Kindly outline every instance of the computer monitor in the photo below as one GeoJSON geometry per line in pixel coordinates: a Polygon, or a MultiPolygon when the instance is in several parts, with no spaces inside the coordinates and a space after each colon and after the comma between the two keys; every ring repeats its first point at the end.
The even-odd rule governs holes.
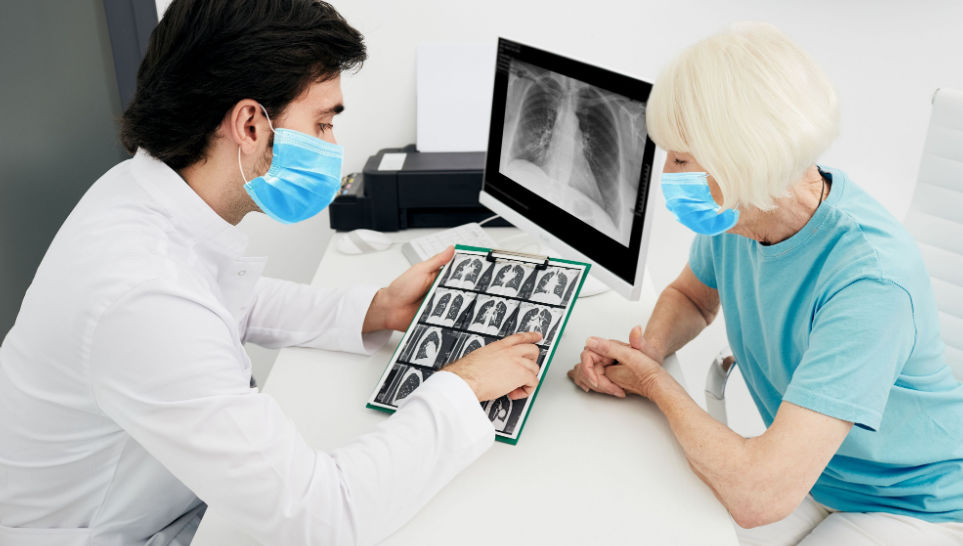
{"type": "Polygon", "coordinates": [[[535,234],[559,257],[588,260],[594,276],[629,299],[638,299],[641,290],[647,242],[652,223],[651,185],[657,180],[665,156],[646,135],[645,111],[652,85],[644,81],[502,38],[498,43],[489,139],[481,203],[519,228],[535,234]]]}

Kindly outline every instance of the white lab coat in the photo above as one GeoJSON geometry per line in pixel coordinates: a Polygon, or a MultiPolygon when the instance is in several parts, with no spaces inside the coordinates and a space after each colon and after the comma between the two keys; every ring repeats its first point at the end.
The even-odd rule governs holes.
{"type": "Polygon", "coordinates": [[[375,288],[326,290],[260,277],[264,260],[242,257],[246,236],[218,216],[172,169],[141,151],[132,159],[118,164],[93,185],[56,235],[27,293],[16,323],[0,347],[0,545],[140,545],[205,501],[264,544],[373,544],[399,528],[444,484],[491,445],[494,432],[469,387],[454,374],[436,373],[376,430],[329,454],[310,448],[272,398],[249,387],[251,368],[242,344],[247,340],[271,347],[297,345],[358,352],[372,350],[387,339],[387,332],[362,337],[360,329],[375,288]]]}

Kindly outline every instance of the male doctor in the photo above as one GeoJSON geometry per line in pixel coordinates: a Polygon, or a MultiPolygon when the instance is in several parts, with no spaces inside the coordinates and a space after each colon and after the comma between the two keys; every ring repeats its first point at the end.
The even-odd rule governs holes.
{"type": "Polygon", "coordinates": [[[342,151],[332,133],[332,118],[343,109],[339,75],[366,58],[362,37],[328,4],[312,0],[175,0],[154,32],[139,72],[137,94],[123,118],[123,142],[136,156],[115,166],[91,187],[56,235],[25,297],[17,321],[0,348],[0,545],[189,544],[206,504],[214,506],[259,541],[270,544],[370,544],[388,536],[414,514],[443,485],[490,446],[494,430],[478,403],[504,395],[524,397],[536,386],[537,333],[519,334],[482,348],[427,380],[397,413],[372,432],[328,454],[309,447],[272,398],[249,387],[251,368],[242,343],[249,341],[270,347],[303,346],[362,352],[377,348],[392,330],[405,330],[439,268],[451,258],[452,249],[408,270],[387,287],[326,290],[260,277],[263,262],[242,257],[246,240],[235,226],[248,212],[261,211],[281,222],[296,222],[315,215],[331,201],[338,187],[342,151]]]}

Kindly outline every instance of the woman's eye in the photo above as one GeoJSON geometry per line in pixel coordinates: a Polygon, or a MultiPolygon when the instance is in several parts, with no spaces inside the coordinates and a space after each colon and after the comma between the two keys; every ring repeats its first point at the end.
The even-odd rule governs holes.
{"type": "Polygon", "coordinates": [[[319,123],[319,128],[322,133],[324,133],[333,129],[333,124],[329,123],[319,123]]]}
{"type": "Polygon", "coordinates": [[[687,162],[687,161],[676,158],[675,160],[674,158],[674,164],[678,166],[684,166],[687,162]]]}

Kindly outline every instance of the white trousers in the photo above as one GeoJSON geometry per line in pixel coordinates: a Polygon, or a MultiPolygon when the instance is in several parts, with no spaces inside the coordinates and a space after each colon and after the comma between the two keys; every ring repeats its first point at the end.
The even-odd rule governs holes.
{"type": "Polygon", "coordinates": [[[808,494],[797,509],[781,521],[751,529],[744,529],[735,525],[740,544],[744,546],[771,546],[788,545],[808,546],[827,545],[866,546],[890,545],[963,546],[963,522],[934,523],[907,516],[880,512],[871,513],[841,512],[833,510],[819,503],[808,494]]]}

